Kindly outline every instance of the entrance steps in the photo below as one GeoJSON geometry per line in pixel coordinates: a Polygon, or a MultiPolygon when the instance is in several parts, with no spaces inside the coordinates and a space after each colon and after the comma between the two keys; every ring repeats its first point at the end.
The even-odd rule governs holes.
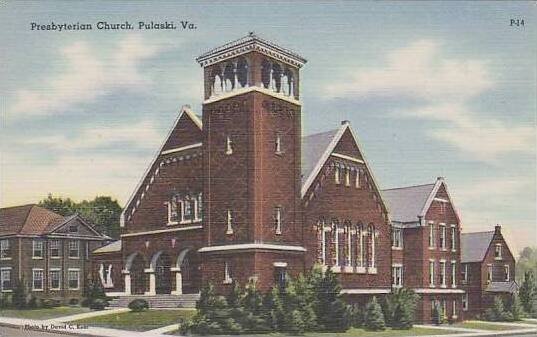
{"type": "Polygon", "coordinates": [[[191,294],[173,295],[168,294],[150,295],[136,295],[120,296],[112,299],[109,303],[109,308],[117,308],[128,307],[128,304],[135,299],[143,299],[147,301],[150,308],[195,308],[196,304],[200,297],[199,292],[195,294],[191,294]]]}

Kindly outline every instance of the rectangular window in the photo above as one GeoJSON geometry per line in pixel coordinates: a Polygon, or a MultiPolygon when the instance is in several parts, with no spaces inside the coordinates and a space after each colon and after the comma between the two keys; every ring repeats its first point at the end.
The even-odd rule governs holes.
{"type": "Polygon", "coordinates": [[[282,211],[281,207],[277,206],[279,207],[275,207],[274,213],[275,229],[276,234],[282,234],[282,211]]]}
{"type": "Polygon", "coordinates": [[[60,240],[50,240],[49,243],[50,257],[52,258],[56,258],[60,257],[60,251],[61,253],[60,246],[60,240]]]}
{"type": "Polygon", "coordinates": [[[167,204],[168,212],[168,224],[176,224],[179,222],[180,218],[181,210],[180,211],[181,204],[177,197],[175,196],[173,197],[172,197],[171,201],[166,203],[167,204]]]}
{"type": "Polygon", "coordinates": [[[69,233],[77,233],[78,231],[78,226],[76,225],[69,225],[69,233]]]}
{"type": "Polygon", "coordinates": [[[43,273],[43,269],[33,269],[33,275],[32,290],[35,291],[42,291],[43,289],[43,278],[44,274],[43,273]]]}
{"type": "Polygon", "coordinates": [[[440,268],[439,273],[440,271],[440,277],[441,287],[446,287],[446,262],[444,261],[440,261],[440,268]]]}
{"type": "Polygon", "coordinates": [[[0,290],[3,291],[9,291],[12,289],[11,280],[11,269],[12,268],[9,267],[5,268],[1,268],[0,271],[0,290]]]}
{"type": "Polygon", "coordinates": [[[53,290],[59,290],[61,287],[60,279],[61,275],[61,271],[58,269],[51,269],[49,273],[50,285],[50,289],[53,290]]]}
{"type": "Polygon", "coordinates": [[[435,262],[436,261],[433,260],[429,261],[429,275],[430,287],[434,287],[435,285],[435,262]]]}
{"type": "Polygon", "coordinates": [[[340,169],[339,167],[335,167],[334,172],[334,176],[335,184],[340,184],[340,169]]]}
{"type": "Polygon", "coordinates": [[[195,217],[195,200],[190,198],[185,198],[187,199],[183,201],[183,212],[182,221],[190,221],[194,219],[195,217]]]}
{"type": "Polygon", "coordinates": [[[9,239],[3,239],[1,240],[0,241],[0,259],[10,259],[11,256],[10,243],[9,239]]]}
{"type": "Polygon", "coordinates": [[[226,234],[231,235],[229,234],[233,234],[233,230],[232,223],[233,221],[232,212],[229,208],[226,213],[226,221],[227,227],[226,234]]]}
{"type": "Polygon", "coordinates": [[[281,140],[281,136],[280,134],[276,134],[275,145],[275,152],[276,154],[280,154],[282,153],[281,140]]]}
{"type": "Polygon", "coordinates": [[[403,242],[402,229],[400,228],[393,228],[392,233],[392,247],[395,248],[402,248],[403,246],[403,242]]]}
{"type": "Polygon", "coordinates": [[[451,284],[454,289],[456,286],[456,261],[451,261],[451,284]]]}
{"type": "Polygon", "coordinates": [[[356,173],[355,187],[358,188],[360,188],[360,170],[357,170],[356,173]]]}
{"type": "Polygon", "coordinates": [[[429,246],[430,248],[434,248],[436,246],[435,242],[434,227],[434,223],[429,223],[429,246]]]}
{"type": "Polygon", "coordinates": [[[224,267],[225,268],[224,273],[224,279],[223,283],[228,284],[232,283],[233,280],[232,275],[231,268],[230,264],[226,261],[224,267]]]}
{"type": "Polygon", "coordinates": [[[502,258],[502,245],[499,243],[495,245],[495,259],[497,260],[501,260],[502,258]]]}
{"type": "Polygon", "coordinates": [[[462,267],[462,274],[463,284],[467,284],[468,282],[469,275],[468,274],[468,264],[463,264],[462,267]]]}
{"type": "Polygon", "coordinates": [[[79,258],[79,241],[75,240],[71,240],[70,242],[69,240],[69,258],[79,258]]]}
{"type": "Polygon", "coordinates": [[[345,186],[350,186],[350,171],[351,170],[347,169],[345,171],[345,186]]]}
{"type": "Polygon", "coordinates": [[[492,282],[492,273],[493,267],[492,265],[488,265],[487,268],[487,281],[488,283],[492,282]]]}
{"type": "Polygon", "coordinates": [[[445,225],[441,224],[440,227],[440,246],[442,250],[446,250],[446,229],[445,225]]]}
{"type": "Polygon", "coordinates": [[[403,267],[401,266],[392,266],[392,286],[395,287],[402,287],[403,285],[403,267]]]}
{"type": "Polygon", "coordinates": [[[33,251],[32,255],[34,259],[39,259],[43,258],[43,241],[37,239],[32,241],[32,247],[33,247],[32,251],[33,251]]]}
{"type": "Polygon", "coordinates": [[[453,226],[451,228],[451,249],[452,251],[456,251],[456,228],[457,227],[453,226]]]}
{"type": "Polygon", "coordinates": [[[467,311],[468,309],[468,293],[466,293],[463,295],[462,302],[462,306],[464,311],[467,311]]]}
{"type": "Polygon", "coordinates": [[[443,299],[442,302],[442,317],[445,319],[447,319],[447,303],[445,299],[443,299]]]}
{"type": "Polygon", "coordinates": [[[452,318],[457,318],[457,304],[456,300],[453,300],[452,303],[452,318]]]}
{"type": "Polygon", "coordinates": [[[77,269],[69,269],[68,272],[68,285],[69,289],[74,290],[80,289],[79,288],[79,270],[77,269]]]}
{"type": "Polygon", "coordinates": [[[505,277],[505,281],[508,282],[510,281],[510,270],[509,265],[505,265],[504,268],[505,277]]]}

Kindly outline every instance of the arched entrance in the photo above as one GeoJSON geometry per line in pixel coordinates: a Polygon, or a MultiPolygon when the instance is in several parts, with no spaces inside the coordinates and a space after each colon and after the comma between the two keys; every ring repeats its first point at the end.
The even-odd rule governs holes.
{"type": "Polygon", "coordinates": [[[201,281],[201,262],[198,253],[193,249],[188,248],[183,250],[179,255],[176,262],[176,266],[174,269],[176,272],[176,289],[175,293],[187,294],[192,293],[199,293],[201,281]]]}
{"type": "Polygon", "coordinates": [[[155,265],[156,291],[157,294],[170,294],[172,289],[171,278],[171,257],[167,254],[163,253],[158,256],[156,260],[155,265]]]}
{"type": "Polygon", "coordinates": [[[138,295],[145,293],[147,286],[147,278],[144,270],[146,263],[145,259],[141,254],[137,253],[133,253],[128,257],[126,264],[126,268],[125,268],[128,273],[130,285],[130,293],[138,295]]]}

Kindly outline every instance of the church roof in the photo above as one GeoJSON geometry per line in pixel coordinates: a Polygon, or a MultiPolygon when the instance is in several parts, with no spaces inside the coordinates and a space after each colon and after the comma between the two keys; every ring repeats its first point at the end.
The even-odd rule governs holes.
{"type": "Polygon", "coordinates": [[[274,43],[264,39],[251,32],[245,36],[210,50],[197,57],[196,60],[201,66],[205,66],[222,61],[226,59],[238,56],[255,50],[266,55],[298,67],[300,67],[308,61],[295,52],[277,45],[274,43]]]}
{"type": "Polygon", "coordinates": [[[314,169],[317,163],[320,161],[321,157],[332,141],[339,130],[338,128],[333,130],[327,131],[306,136],[302,138],[301,158],[302,164],[301,170],[302,182],[303,185],[306,180],[308,176],[309,177],[314,169]]]}
{"type": "Polygon", "coordinates": [[[492,240],[495,232],[493,231],[487,231],[485,232],[461,233],[461,263],[477,262],[481,262],[483,260],[492,240]]]}
{"type": "Polygon", "coordinates": [[[94,254],[98,254],[109,253],[120,252],[122,248],[122,242],[121,240],[117,240],[110,243],[102,247],[96,249],[91,253],[94,254]]]}
{"type": "Polygon", "coordinates": [[[402,223],[415,222],[419,221],[418,216],[421,214],[424,207],[435,186],[434,182],[433,184],[429,184],[397,188],[383,190],[382,195],[387,205],[390,212],[390,216],[393,221],[402,222],[402,223]]]}

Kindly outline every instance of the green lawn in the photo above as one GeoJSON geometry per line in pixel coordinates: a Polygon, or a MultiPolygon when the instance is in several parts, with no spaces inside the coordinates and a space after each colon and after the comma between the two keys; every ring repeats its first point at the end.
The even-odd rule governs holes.
{"type": "MultiPolygon", "coordinates": [[[[367,331],[363,329],[352,328],[343,333],[306,333],[305,337],[328,337],[332,336],[347,337],[384,337],[413,336],[436,335],[444,335],[458,333],[455,331],[443,330],[431,328],[419,328],[415,327],[408,330],[393,330],[389,328],[383,331],[367,331]]],[[[262,336],[271,337],[281,337],[288,336],[287,334],[279,333],[269,333],[269,334],[247,335],[249,336],[264,337],[262,336]]],[[[178,331],[174,335],[180,335],[178,331]]]]}
{"type": "Polygon", "coordinates": [[[485,322],[463,322],[461,323],[453,324],[454,327],[459,327],[473,329],[489,330],[496,331],[519,329],[520,329],[520,327],[508,325],[501,325],[493,324],[485,322]]]}
{"type": "Polygon", "coordinates": [[[190,318],[195,314],[195,310],[148,310],[141,312],[125,312],[106,315],[78,320],[74,322],[94,326],[112,328],[139,331],[146,331],[177,323],[182,319],[190,318]]]}
{"type": "Polygon", "coordinates": [[[80,307],[73,307],[61,306],[61,307],[34,309],[25,309],[21,310],[13,309],[0,309],[0,316],[5,317],[23,318],[30,319],[49,319],[82,313],[90,311],[88,308],[80,307]]]}

